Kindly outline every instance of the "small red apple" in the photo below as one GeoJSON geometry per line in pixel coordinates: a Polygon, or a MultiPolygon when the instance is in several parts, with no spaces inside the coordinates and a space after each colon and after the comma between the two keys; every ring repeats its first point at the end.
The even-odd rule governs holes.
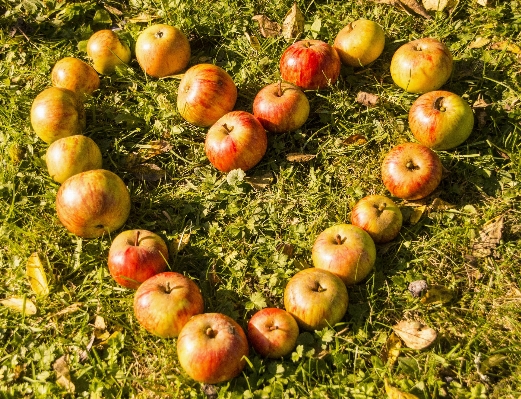
{"type": "Polygon", "coordinates": [[[375,243],[383,243],[388,242],[395,238],[399,233],[402,226],[402,213],[398,206],[388,197],[381,195],[369,195],[358,201],[352,209],[351,214],[351,223],[365,230],[372,238],[375,243]]]}
{"type": "Polygon", "coordinates": [[[333,46],[337,51],[343,64],[355,67],[362,67],[376,60],[381,54],[385,46],[385,33],[381,26],[376,23],[376,22],[364,19],[360,19],[350,23],[341,30],[337,35],[334,41],[333,46]]]}
{"type": "Polygon", "coordinates": [[[87,40],[87,54],[92,60],[94,69],[99,73],[106,75],[114,73],[117,66],[128,64],[131,59],[131,50],[125,42],[121,41],[118,35],[113,31],[108,29],[104,29],[96,32],[87,40]]]}
{"type": "Polygon", "coordinates": [[[77,58],[71,57],[66,57],[59,60],[54,66],[51,72],[51,80],[53,86],[68,89],[82,95],[80,96],[90,95],[99,88],[100,80],[96,71],[87,63],[77,58]]]}

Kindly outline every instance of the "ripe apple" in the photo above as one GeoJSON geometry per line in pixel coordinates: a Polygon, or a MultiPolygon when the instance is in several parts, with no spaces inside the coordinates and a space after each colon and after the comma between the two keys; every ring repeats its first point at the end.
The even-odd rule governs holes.
{"type": "Polygon", "coordinates": [[[365,66],[378,58],[383,51],[385,44],[385,33],[381,26],[372,20],[360,19],[350,23],[342,29],[340,31],[335,38],[333,46],[337,51],[343,64],[350,66],[355,67],[360,67],[365,66]]]}
{"type": "Polygon", "coordinates": [[[227,113],[233,110],[237,99],[237,88],[231,76],[224,69],[212,64],[197,64],[188,69],[184,74],[179,84],[177,102],[177,110],[184,119],[192,124],[202,127],[208,127],[212,125],[220,118],[227,113]]]}
{"type": "Polygon", "coordinates": [[[335,83],[339,76],[341,67],[341,62],[337,51],[329,44],[319,40],[301,40],[294,43],[287,48],[282,55],[280,61],[280,71],[282,79],[306,90],[315,90],[324,88],[335,83]]]}
{"type": "Polygon", "coordinates": [[[295,85],[280,81],[264,87],[257,93],[253,103],[253,114],[260,122],[266,130],[275,133],[287,132],[296,130],[302,126],[308,118],[310,110],[309,102],[303,91],[295,85]]]}
{"type": "Polygon", "coordinates": [[[86,125],[86,118],[84,106],[80,97],[74,92],[67,89],[55,87],[49,87],[38,94],[34,100],[31,107],[30,116],[31,124],[36,134],[45,142],[50,144],[60,138],[82,133],[86,125]]]}
{"type": "Polygon", "coordinates": [[[411,93],[424,93],[438,89],[445,84],[451,75],[453,67],[453,58],[449,49],[442,43],[438,40],[433,38],[421,38],[402,45],[395,53],[392,58],[390,68],[391,76],[396,85],[411,93]]]}
{"type": "Polygon", "coordinates": [[[358,283],[367,277],[372,270],[376,259],[376,248],[373,240],[369,234],[360,227],[349,224],[342,223],[330,227],[321,232],[316,239],[312,248],[312,260],[315,267],[329,271],[341,278],[345,285],[352,285],[358,283]]]}
{"type": "Polygon", "coordinates": [[[108,256],[108,268],[111,275],[117,283],[127,288],[137,289],[144,281],[153,276],[166,270],[168,257],[168,249],[164,240],[158,235],[150,231],[141,229],[125,230],[118,234],[111,244],[108,256]]]}
{"type": "Polygon", "coordinates": [[[125,184],[120,177],[110,171],[102,169],[96,169],[74,175],[67,179],[59,188],[56,199],[56,206],[58,218],[65,228],[75,235],[87,238],[94,238],[118,229],[123,225],[129,216],[131,205],[130,194],[125,184]]]}
{"type": "Polygon", "coordinates": [[[140,66],[148,75],[159,78],[175,74],[186,68],[190,59],[191,51],[189,42],[186,36],[179,28],[165,24],[156,24],[148,27],[140,33],[137,39],[135,49],[136,58],[140,66]]]}
{"type": "Polygon", "coordinates": [[[383,243],[388,242],[395,238],[399,233],[402,226],[402,213],[398,206],[388,197],[381,195],[369,195],[358,201],[352,209],[351,214],[351,221],[352,225],[358,226],[367,232],[371,237],[375,243],[383,243]]]}
{"type": "Polygon", "coordinates": [[[49,175],[58,183],[62,183],[70,177],[76,174],[89,170],[98,169],[102,168],[102,154],[97,144],[90,138],[83,135],[75,135],[64,137],[53,142],[48,148],[46,152],[45,159],[49,175]]]}
{"type": "Polygon", "coordinates": [[[441,181],[442,177],[443,167],[440,158],[434,151],[423,145],[418,143],[403,143],[391,149],[384,159],[381,167],[382,179],[384,184],[393,196],[408,200],[415,200],[423,198],[432,193],[437,187],[441,181]]]}
{"type": "Polygon", "coordinates": [[[193,316],[200,314],[204,311],[204,301],[199,288],[193,280],[177,272],[163,272],[154,275],[143,282],[137,289],[134,298],[133,306],[136,319],[143,328],[154,335],[164,338],[171,338],[178,337],[182,329],[193,316]]]}
{"type": "Polygon", "coordinates": [[[227,381],[237,376],[244,368],[249,351],[247,338],[241,326],[231,318],[223,314],[217,313],[204,313],[192,317],[185,325],[179,335],[177,342],[177,353],[180,364],[187,374],[196,381],[208,384],[215,384],[227,381]]]}
{"type": "Polygon", "coordinates": [[[212,165],[222,172],[228,172],[235,169],[240,169],[246,171],[255,166],[263,157],[267,149],[267,135],[265,130],[255,116],[245,111],[233,111],[226,114],[217,121],[208,131],[205,142],[205,151],[208,158],[212,165]]]}
{"type": "Polygon", "coordinates": [[[323,329],[328,326],[332,326],[339,322],[344,316],[348,305],[348,294],[346,286],[340,278],[329,271],[317,268],[309,268],[298,272],[288,281],[284,293],[284,307],[296,320],[300,328],[310,331],[323,329]]]}
{"type": "Polygon", "coordinates": [[[87,63],[77,58],[71,57],[66,57],[59,60],[54,66],[51,72],[51,81],[53,86],[68,89],[77,93],[81,96],[90,95],[99,88],[100,80],[96,71],[87,63]]]}
{"type": "Polygon", "coordinates": [[[409,113],[409,126],[414,136],[418,142],[434,150],[447,150],[458,146],[464,142],[471,134],[474,124],[474,116],[471,108],[467,102],[455,93],[440,90],[426,93],[417,98],[411,107],[409,113]]]}
{"type": "Polygon", "coordinates": [[[121,41],[118,35],[113,30],[105,29],[96,32],[91,36],[87,42],[87,54],[92,60],[94,68],[98,73],[106,75],[114,73],[118,65],[124,65],[129,63],[131,59],[131,51],[129,47],[125,42],[121,41]]]}
{"type": "Polygon", "coordinates": [[[248,323],[248,338],[255,351],[262,356],[270,358],[280,358],[292,352],[296,346],[297,339],[299,335],[299,328],[297,323],[293,316],[283,309],[277,308],[264,308],[253,315],[248,323]]]}

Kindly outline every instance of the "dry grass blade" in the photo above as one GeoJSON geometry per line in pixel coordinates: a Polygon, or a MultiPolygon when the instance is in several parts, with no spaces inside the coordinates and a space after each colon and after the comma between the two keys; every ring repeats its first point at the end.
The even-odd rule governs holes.
{"type": "Polygon", "coordinates": [[[317,155],[310,154],[290,153],[291,154],[287,154],[286,159],[290,162],[308,162],[315,158],[316,156],[317,155]]]}

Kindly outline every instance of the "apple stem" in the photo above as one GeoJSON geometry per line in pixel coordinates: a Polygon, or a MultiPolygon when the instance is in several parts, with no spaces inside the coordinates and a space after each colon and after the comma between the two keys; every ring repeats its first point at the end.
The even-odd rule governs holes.
{"type": "Polygon", "coordinates": [[[304,46],[308,48],[312,47],[311,46],[311,43],[308,41],[304,43],[304,46]]]}
{"type": "Polygon", "coordinates": [[[171,288],[170,283],[168,280],[165,284],[164,289],[165,293],[169,294],[172,290],[172,286],[171,288]]]}
{"type": "Polygon", "coordinates": [[[231,133],[233,129],[233,127],[229,128],[225,122],[223,125],[222,125],[225,130],[229,133],[231,133]]]}
{"type": "Polygon", "coordinates": [[[335,238],[336,238],[336,243],[339,245],[343,244],[342,243],[342,237],[339,235],[341,234],[337,234],[335,238]]]}
{"type": "Polygon", "coordinates": [[[384,203],[380,203],[378,207],[378,209],[381,213],[382,212],[386,209],[386,206],[387,204],[383,202],[384,203]]]}
{"type": "Polygon", "coordinates": [[[316,285],[315,291],[318,292],[322,292],[326,290],[326,289],[322,287],[318,282],[316,285]]]}
{"type": "Polygon", "coordinates": [[[283,93],[282,92],[282,80],[279,79],[278,86],[278,96],[281,97],[283,93]]]}
{"type": "Polygon", "coordinates": [[[134,245],[137,246],[138,246],[140,233],[140,230],[137,230],[136,233],[135,241],[134,245]]]}
{"type": "Polygon", "coordinates": [[[444,101],[444,97],[437,97],[434,103],[434,108],[442,112],[445,112],[446,108],[445,108],[443,103],[444,101]]]}
{"type": "Polygon", "coordinates": [[[210,327],[208,327],[205,333],[206,333],[206,335],[210,338],[214,338],[216,335],[214,330],[210,327]]]}

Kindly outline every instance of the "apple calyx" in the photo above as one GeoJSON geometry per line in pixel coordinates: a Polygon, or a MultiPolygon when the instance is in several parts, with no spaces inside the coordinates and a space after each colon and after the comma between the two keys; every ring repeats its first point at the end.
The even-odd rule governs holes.
{"type": "Polygon", "coordinates": [[[316,282],[315,285],[312,290],[319,293],[322,292],[326,291],[326,288],[322,287],[319,282],[316,282]]]}
{"type": "Polygon", "coordinates": [[[337,234],[335,238],[335,243],[338,245],[342,245],[342,243],[343,243],[345,239],[342,239],[341,235],[339,234],[337,234]]]}
{"type": "Polygon", "coordinates": [[[307,41],[303,43],[304,47],[308,48],[312,47],[312,44],[308,41],[307,41]]]}
{"type": "Polygon", "coordinates": [[[273,325],[269,327],[269,330],[272,331],[277,330],[279,327],[277,325],[273,325]]]}
{"type": "Polygon", "coordinates": [[[412,171],[420,169],[421,168],[417,165],[411,160],[409,160],[406,165],[406,168],[410,171],[412,171]]]}
{"type": "Polygon", "coordinates": [[[445,112],[446,110],[446,108],[444,106],[444,99],[446,99],[442,96],[440,97],[438,97],[435,99],[433,107],[437,110],[441,112],[445,112]]]}
{"type": "Polygon", "coordinates": [[[228,126],[225,122],[222,126],[226,131],[228,134],[232,132],[234,128],[233,125],[231,128],[229,127],[228,126]]]}
{"type": "Polygon", "coordinates": [[[385,202],[383,202],[378,205],[375,204],[374,206],[377,210],[379,213],[380,214],[386,209],[387,205],[385,202]]]}
{"type": "Polygon", "coordinates": [[[159,32],[155,33],[155,37],[159,39],[163,37],[164,35],[163,31],[157,31],[159,32]]]}
{"type": "Polygon", "coordinates": [[[217,334],[217,332],[210,327],[208,327],[205,333],[209,338],[215,338],[217,334]]]}

